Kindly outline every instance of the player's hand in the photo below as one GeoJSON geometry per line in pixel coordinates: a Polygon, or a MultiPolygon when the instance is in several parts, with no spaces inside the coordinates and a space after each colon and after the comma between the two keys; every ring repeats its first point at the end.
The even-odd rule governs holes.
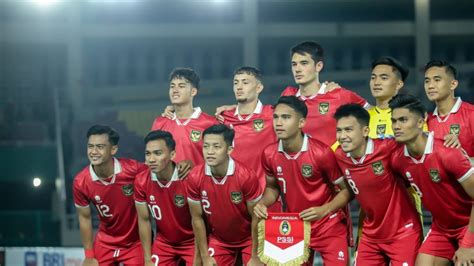
{"type": "Polygon", "coordinates": [[[236,108],[236,105],[224,105],[216,108],[215,116],[217,120],[221,123],[224,123],[224,118],[221,114],[225,111],[228,111],[233,109],[236,108]]]}
{"type": "Polygon", "coordinates": [[[193,164],[191,160],[182,160],[184,161],[180,161],[177,165],[178,173],[178,177],[180,180],[185,178],[189,173],[193,167],[193,164]]]}
{"type": "Polygon", "coordinates": [[[258,257],[256,257],[252,256],[250,260],[248,261],[247,266],[257,266],[264,265],[260,260],[258,257]]]}
{"type": "Polygon", "coordinates": [[[174,111],[175,111],[173,106],[172,105],[168,105],[165,109],[163,113],[160,115],[163,117],[165,117],[169,119],[173,119],[175,115],[174,111]]]}
{"type": "Polygon", "coordinates": [[[99,266],[98,261],[94,258],[85,258],[82,265],[85,266],[99,266]]]}
{"type": "Polygon", "coordinates": [[[474,248],[466,248],[460,247],[455,253],[453,260],[455,262],[455,266],[473,266],[474,264],[474,248]]]}
{"type": "Polygon", "coordinates": [[[206,266],[217,266],[217,264],[214,258],[210,256],[205,256],[207,257],[203,257],[202,260],[203,264],[201,265],[206,266]]]}
{"type": "Polygon", "coordinates": [[[260,219],[267,219],[268,217],[267,208],[262,202],[258,202],[254,207],[253,211],[256,217],[260,219]]]}
{"type": "Polygon", "coordinates": [[[457,135],[453,134],[449,134],[444,136],[444,145],[445,147],[454,148],[460,148],[461,146],[461,142],[460,144],[459,139],[457,135]]]}
{"type": "Polygon", "coordinates": [[[329,212],[329,209],[323,205],[323,206],[314,207],[310,207],[310,208],[304,210],[299,214],[301,219],[305,221],[314,221],[319,220],[326,216],[329,212]]]}
{"type": "Polygon", "coordinates": [[[326,85],[325,90],[325,92],[329,92],[341,87],[338,83],[331,81],[325,81],[324,84],[326,85]]]}

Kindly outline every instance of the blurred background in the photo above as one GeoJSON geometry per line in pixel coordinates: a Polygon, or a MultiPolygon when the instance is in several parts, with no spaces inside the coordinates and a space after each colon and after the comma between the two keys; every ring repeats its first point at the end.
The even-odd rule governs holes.
{"type": "MultiPolygon", "coordinates": [[[[460,85],[455,93],[466,101],[474,103],[474,1],[470,0],[160,0],[0,0],[0,189],[0,209],[0,246],[81,246],[70,186],[75,173],[87,165],[85,132],[94,123],[109,124],[121,133],[120,156],[144,160],[142,138],[168,103],[168,75],[174,67],[192,67],[200,74],[203,83],[194,104],[213,114],[216,106],[234,102],[232,87],[233,70],[242,65],[257,66],[264,74],[265,89],[261,96],[263,103],[272,104],[287,85],[293,85],[289,49],[300,41],[315,40],[325,48],[325,66],[320,80],[333,80],[365,97],[374,105],[368,86],[371,60],[389,54],[410,67],[410,75],[404,90],[418,96],[432,109],[424,94],[422,66],[430,59],[448,60],[458,69],[460,85]]],[[[427,215],[426,226],[431,222],[427,215]]]]}

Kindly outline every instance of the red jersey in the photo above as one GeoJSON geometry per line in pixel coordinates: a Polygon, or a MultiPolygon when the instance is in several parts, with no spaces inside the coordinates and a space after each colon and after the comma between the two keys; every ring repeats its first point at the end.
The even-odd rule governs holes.
{"type": "Polygon", "coordinates": [[[352,91],[342,88],[338,88],[329,92],[325,92],[325,84],[322,84],[320,89],[317,94],[309,97],[306,97],[302,95],[299,89],[289,86],[282,92],[281,96],[295,96],[306,103],[308,110],[307,121],[303,130],[307,134],[308,134],[313,138],[317,139],[329,146],[332,146],[336,141],[336,121],[333,117],[337,108],[344,104],[355,103],[359,104],[365,108],[369,106],[367,101],[352,91]]]}
{"type": "Polygon", "coordinates": [[[206,215],[210,230],[210,234],[220,241],[231,246],[238,246],[244,244],[251,239],[251,218],[246,205],[247,202],[256,202],[262,197],[263,190],[258,181],[255,172],[230,158],[229,160],[227,173],[225,177],[218,179],[212,176],[210,167],[205,164],[195,167],[190,174],[188,178],[188,200],[192,202],[200,202],[204,213],[206,215]]]}
{"type": "Polygon", "coordinates": [[[473,202],[469,195],[465,192],[461,184],[464,180],[474,174],[474,170],[466,154],[460,149],[448,148],[443,145],[444,141],[442,139],[434,138],[433,133],[429,133],[424,153],[421,158],[413,158],[409,153],[405,145],[395,151],[392,162],[393,168],[400,173],[405,175],[409,181],[415,185],[421,197],[423,205],[431,212],[434,224],[444,231],[455,230],[467,226],[469,221],[471,209],[473,202]]]}
{"type": "Polygon", "coordinates": [[[474,157],[474,105],[464,102],[458,97],[455,104],[448,115],[442,117],[438,114],[438,110],[436,107],[433,113],[428,115],[427,123],[430,131],[433,131],[437,138],[441,138],[448,134],[453,134],[457,135],[463,148],[470,157],[474,157]]]}
{"type": "Polygon", "coordinates": [[[201,107],[195,107],[193,113],[189,119],[184,120],[176,119],[178,118],[169,119],[165,117],[157,117],[153,123],[151,130],[163,130],[171,133],[176,143],[176,155],[174,159],[175,161],[179,162],[183,160],[191,160],[195,166],[196,165],[204,163],[202,152],[202,135],[204,130],[213,125],[217,124],[217,120],[213,117],[201,111],[201,107]]]}
{"type": "Polygon", "coordinates": [[[362,230],[364,236],[368,241],[378,243],[390,242],[421,231],[421,226],[419,216],[408,194],[403,177],[396,175],[391,168],[391,152],[387,152],[395,149],[398,145],[394,140],[370,139],[369,137],[364,157],[356,159],[351,157],[350,153],[345,153],[340,146],[335,153],[339,166],[343,171],[350,187],[355,195],[366,215],[363,225],[362,230]]]}
{"type": "Polygon", "coordinates": [[[177,168],[175,167],[171,180],[164,184],[158,180],[157,175],[149,170],[139,174],[135,182],[135,202],[138,204],[147,204],[150,212],[156,223],[157,234],[156,238],[171,245],[185,245],[193,242],[194,238],[189,207],[187,203],[186,184],[187,180],[179,180],[177,168]]]}
{"type": "Polygon", "coordinates": [[[114,157],[114,175],[109,179],[100,179],[95,173],[92,166],[86,167],[75,176],[73,184],[73,191],[74,201],[77,208],[88,208],[91,202],[97,209],[100,220],[100,225],[97,233],[96,238],[110,247],[128,247],[139,241],[137,213],[134,204],[133,196],[134,190],[133,184],[138,173],[142,171],[146,170],[146,166],[134,160],[121,158],[116,160],[114,157]]]}
{"type": "Polygon", "coordinates": [[[276,141],[277,139],[273,127],[273,107],[270,105],[263,105],[259,100],[257,106],[252,114],[242,117],[238,112],[238,108],[228,111],[223,112],[222,115],[224,118],[224,123],[234,129],[235,133],[233,146],[235,146],[231,154],[232,158],[243,163],[248,167],[255,171],[263,188],[266,184],[264,171],[262,167],[261,156],[263,150],[267,145],[276,141]]]}
{"type": "MultiPolygon", "coordinates": [[[[286,204],[286,211],[296,213],[298,213],[310,207],[320,206],[329,202],[335,197],[336,193],[334,185],[344,180],[336,161],[333,151],[328,146],[321,142],[304,134],[303,146],[297,154],[289,154],[284,151],[281,141],[270,145],[266,147],[262,155],[263,167],[267,175],[275,178],[279,181],[280,189],[283,194],[282,198],[286,204]]],[[[342,220],[344,217],[343,211],[340,209],[334,211],[319,221],[312,222],[312,233],[325,231],[325,229],[342,220]]]]}

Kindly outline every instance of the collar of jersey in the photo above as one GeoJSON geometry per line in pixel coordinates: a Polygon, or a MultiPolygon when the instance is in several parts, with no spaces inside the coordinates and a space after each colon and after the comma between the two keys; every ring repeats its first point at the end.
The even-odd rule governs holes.
{"type": "Polygon", "coordinates": [[[436,107],[433,112],[433,115],[437,117],[438,122],[446,122],[449,117],[451,113],[457,113],[461,106],[462,102],[461,97],[457,97],[457,99],[454,105],[450,111],[448,115],[443,118],[440,117],[438,113],[438,108],[436,107]]]}
{"type": "Polygon", "coordinates": [[[212,173],[211,169],[209,165],[205,164],[205,175],[210,176],[215,184],[222,185],[224,184],[228,176],[234,175],[235,169],[235,163],[233,159],[229,157],[229,160],[227,172],[225,177],[220,180],[217,180],[212,174],[212,173]]]}
{"type": "Polygon", "coordinates": [[[240,121],[246,121],[250,120],[251,117],[255,114],[259,114],[261,113],[263,109],[263,105],[260,100],[258,100],[257,105],[255,109],[252,114],[249,115],[245,118],[244,118],[239,114],[239,110],[238,105],[234,113],[234,116],[237,116],[240,121]]]}
{"type": "Polygon", "coordinates": [[[308,97],[305,96],[301,94],[301,90],[299,88],[295,95],[297,97],[304,101],[306,100],[315,98],[317,95],[326,94],[325,88],[326,86],[327,85],[323,83],[317,93],[308,97]]]}
{"type": "Polygon", "coordinates": [[[404,156],[409,157],[415,164],[419,164],[424,162],[425,157],[427,154],[431,154],[433,150],[434,138],[434,134],[435,133],[431,132],[427,134],[428,139],[424,150],[423,156],[418,160],[414,158],[410,155],[406,145],[404,147],[404,156]]]}
{"type": "Polygon", "coordinates": [[[192,120],[190,119],[195,119],[199,118],[199,117],[202,112],[201,108],[200,107],[196,107],[192,109],[194,110],[191,116],[183,122],[182,122],[178,119],[177,118],[175,112],[172,119],[173,120],[175,120],[178,125],[186,125],[192,120]]]}
{"type": "Polygon", "coordinates": [[[92,179],[92,181],[99,181],[106,185],[112,184],[115,182],[115,178],[117,174],[119,174],[122,170],[121,164],[120,164],[119,160],[114,157],[114,173],[111,181],[109,182],[107,182],[99,178],[96,174],[93,169],[92,164],[90,164],[89,169],[90,174],[92,179]]]}
{"type": "Polygon", "coordinates": [[[358,160],[352,157],[350,153],[346,153],[347,157],[350,157],[352,161],[355,165],[362,164],[364,161],[367,155],[369,155],[373,153],[374,151],[374,143],[372,139],[370,138],[369,137],[367,143],[366,147],[365,154],[358,160]]]}
{"type": "Polygon", "coordinates": [[[382,109],[376,106],[373,106],[375,111],[379,114],[384,113],[384,114],[388,114],[392,112],[391,108],[382,109]]]}
{"type": "Polygon", "coordinates": [[[301,149],[298,153],[293,156],[292,156],[285,152],[283,147],[282,140],[279,140],[278,149],[278,151],[283,153],[288,160],[295,160],[300,156],[302,152],[306,152],[308,149],[308,135],[304,133],[303,142],[301,149]]]}
{"type": "Polygon", "coordinates": [[[158,177],[155,173],[151,172],[151,179],[152,181],[156,181],[161,188],[167,188],[171,185],[173,181],[175,181],[179,180],[178,176],[178,172],[177,167],[175,167],[171,178],[167,183],[163,185],[158,179],[158,177]]]}

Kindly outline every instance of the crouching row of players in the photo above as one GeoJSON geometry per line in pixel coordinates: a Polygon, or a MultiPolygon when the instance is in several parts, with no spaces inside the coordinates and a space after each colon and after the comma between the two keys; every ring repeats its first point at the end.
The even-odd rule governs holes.
{"type": "Polygon", "coordinates": [[[145,139],[146,148],[145,155],[147,167],[133,160],[115,158],[119,136],[113,129],[105,126],[93,126],[88,132],[88,154],[91,164],[77,175],[74,181],[74,198],[79,217],[81,233],[86,255],[85,265],[113,265],[118,262],[127,265],[176,265],[181,262],[191,265],[234,265],[240,255],[244,263],[250,265],[261,264],[257,256],[257,220],[267,218],[267,208],[273,205],[281,195],[285,211],[299,213],[301,219],[311,222],[311,250],[320,253],[325,265],[345,265],[349,264],[348,251],[351,224],[344,209],[353,197],[357,199],[366,215],[355,261],[357,265],[411,265],[441,265],[448,265],[452,260],[458,265],[472,265],[474,261],[474,169],[462,149],[448,148],[443,145],[443,140],[423,131],[425,108],[416,98],[400,94],[391,99],[392,123],[395,139],[368,139],[370,116],[366,110],[355,104],[342,105],[336,112],[338,148],[334,151],[326,145],[302,132],[308,111],[305,103],[293,96],[284,96],[279,99],[273,110],[273,125],[278,141],[266,147],[262,155],[262,163],[266,173],[266,185],[265,189],[253,170],[231,158],[234,131],[224,125],[214,125],[203,131],[203,156],[206,163],[194,167],[186,178],[181,178],[177,166],[173,161],[176,145],[171,133],[159,130],[150,132],[145,139]],[[409,185],[414,188],[433,217],[432,226],[424,241],[419,215],[407,191],[409,185]],[[92,230],[89,202],[97,208],[101,223],[94,241],[92,230]],[[152,219],[156,224],[156,237],[152,240],[152,219]]]}

